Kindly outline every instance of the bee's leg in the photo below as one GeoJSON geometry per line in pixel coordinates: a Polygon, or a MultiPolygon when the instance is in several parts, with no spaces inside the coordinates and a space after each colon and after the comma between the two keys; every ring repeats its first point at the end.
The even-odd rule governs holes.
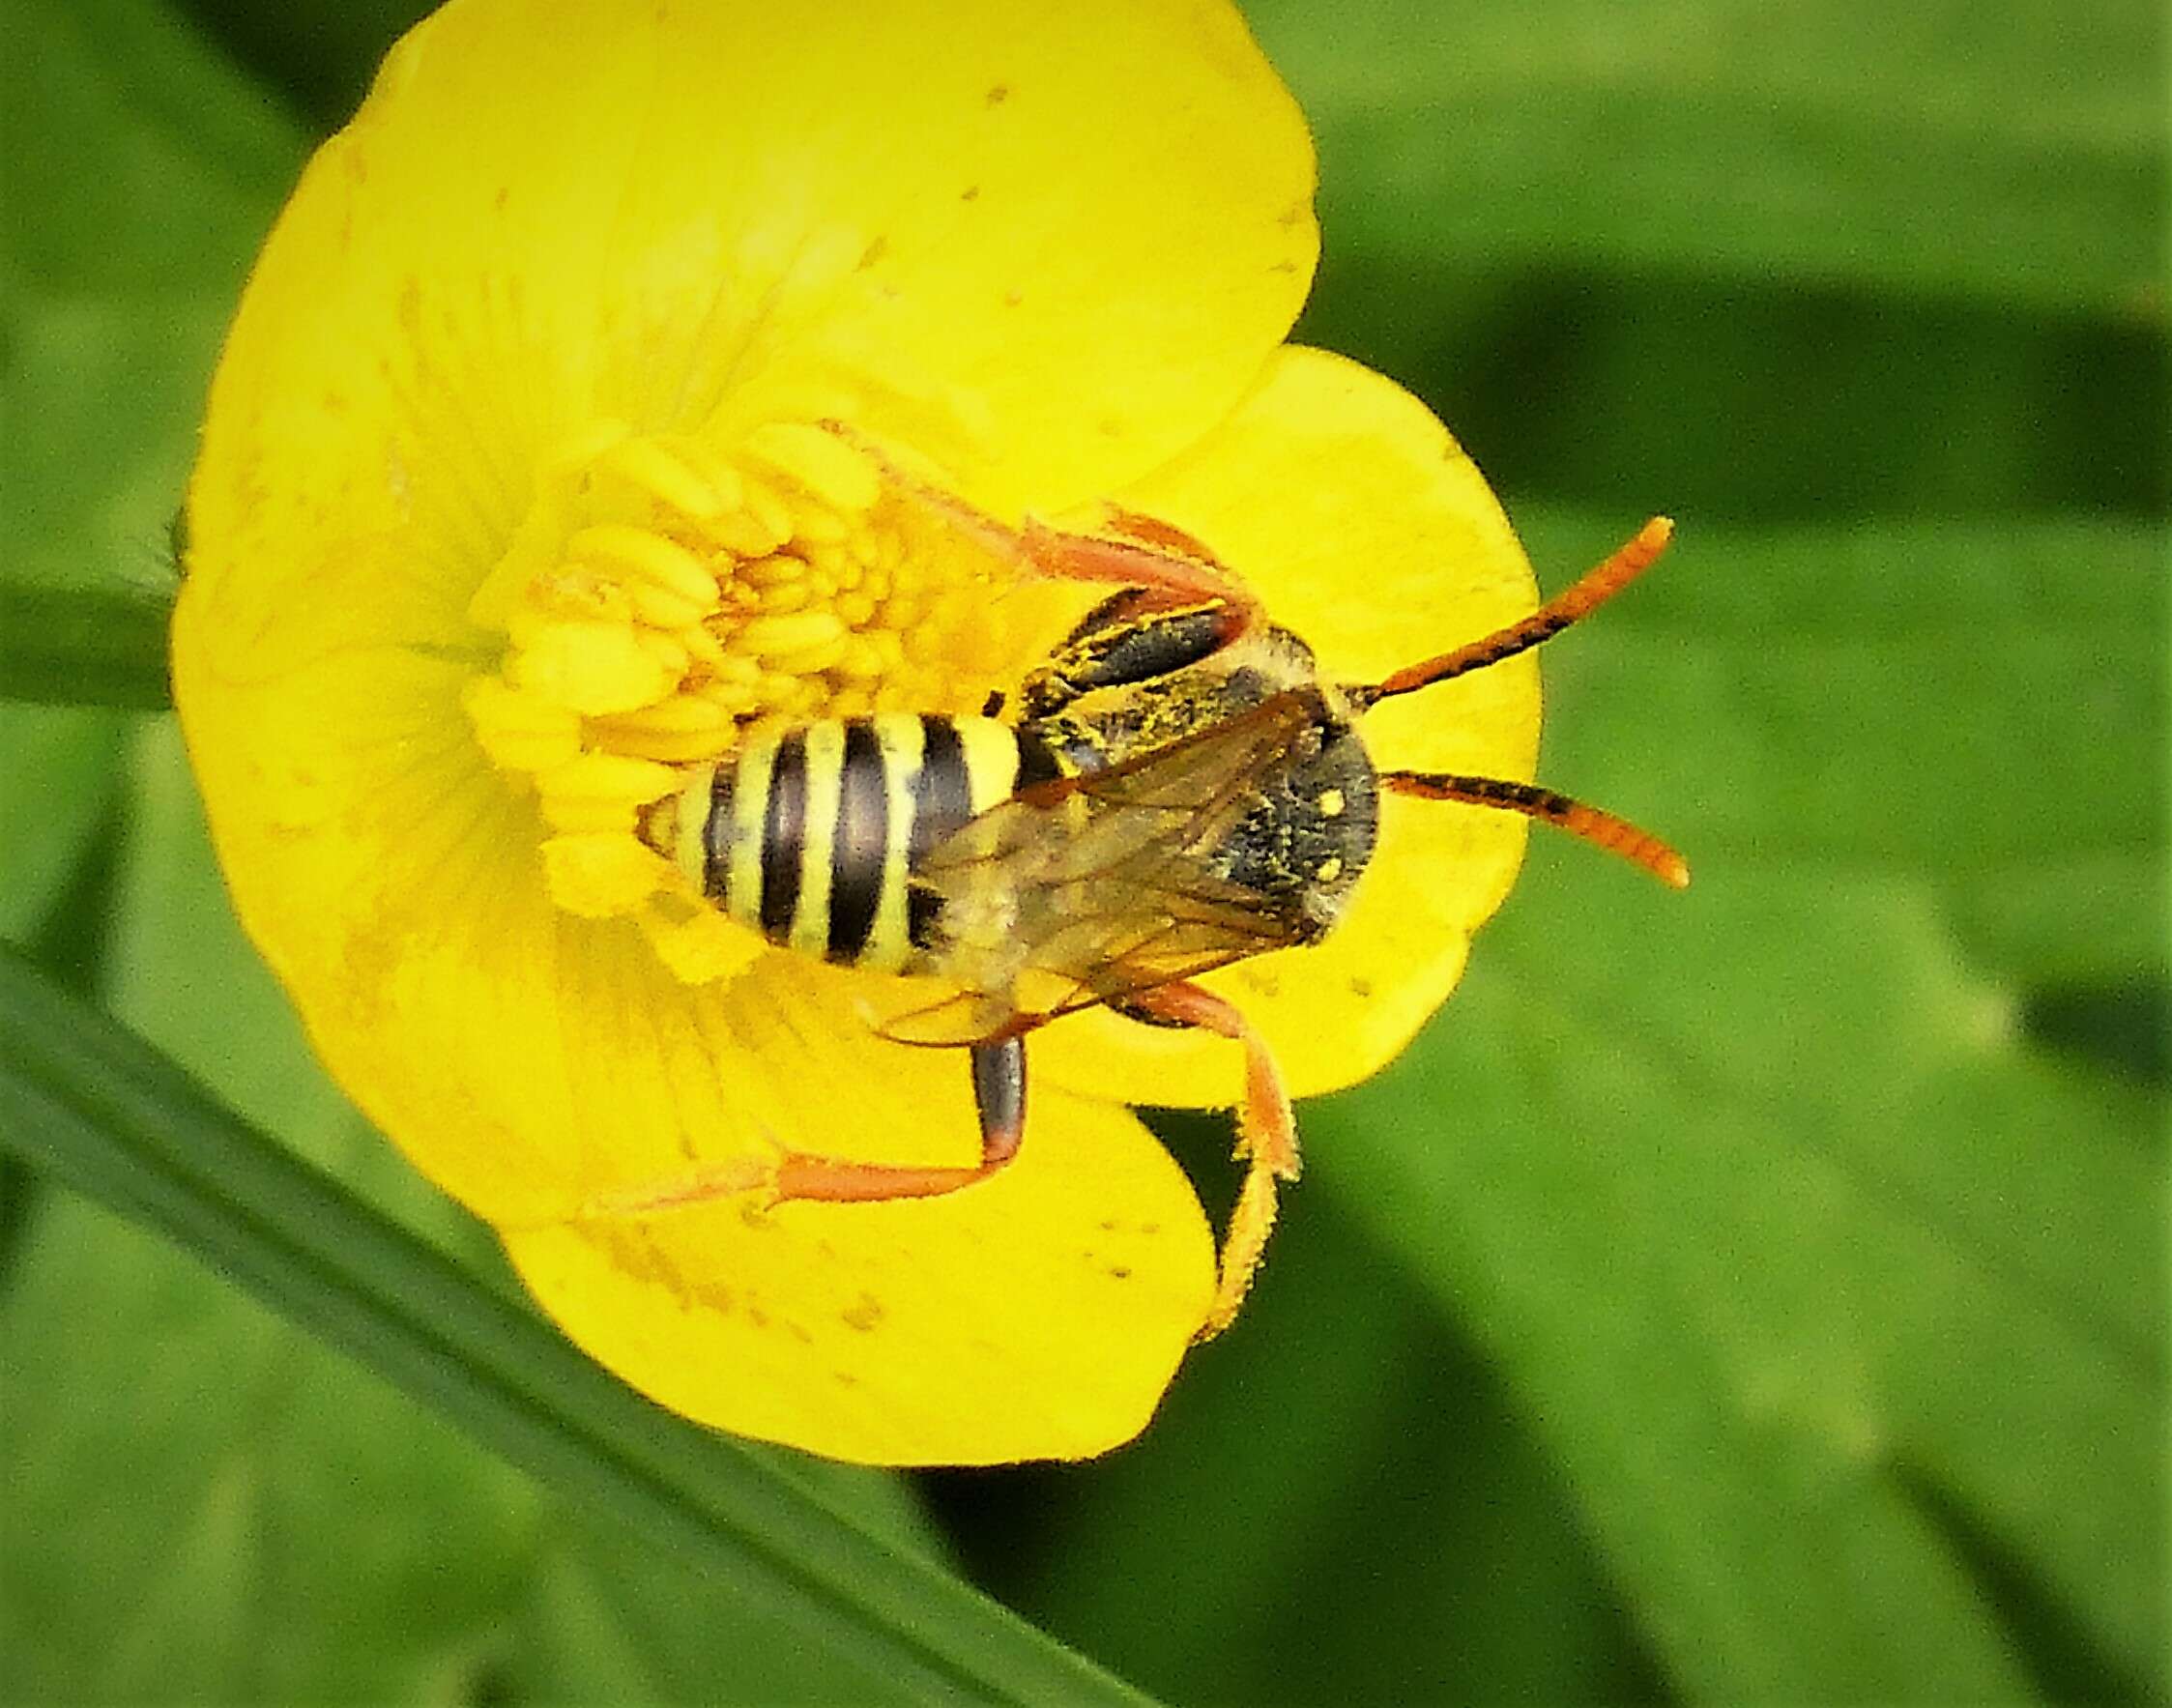
{"type": "Polygon", "coordinates": [[[1149,603],[1162,608],[1215,604],[1229,611],[1232,640],[1264,620],[1257,595],[1191,537],[1157,523],[1147,538],[1149,519],[1119,511],[1126,538],[1062,531],[1028,516],[1016,531],[950,496],[920,489],[914,495],[983,548],[1029,573],[1052,578],[1109,584],[1138,590],[1149,603]],[[1178,537],[1196,549],[1177,549],[1165,542],[1178,537]]]}
{"type": "Polygon", "coordinates": [[[1127,509],[1113,503],[1104,503],[1103,531],[1168,552],[1174,552],[1210,564],[1216,562],[1212,550],[1195,536],[1159,517],[1127,509]]]}
{"type": "Polygon", "coordinates": [[[981,1132],[981,1159],[975,1168],[880,1165],[786,1150],[773,1164],[752,1156],[699,1168],[679,1176],[603,1193],[586,1203],[586,1213],[603,1217],[649,1214],[692,1206],[746,1193],[767,1193],[772,1201],[802,1200],[840,1202],[867,1202],[941,1196],[991,1177],[1015,1158],[1023,1136],[1026,1085],[1024,1039],[1021,1033],[971,1045],[972,1078],[981,1132]]]}
{"type": "Polygon", "coordinates": [[[1153,1022],[1200,1028],[1241,1043],[1246,1051],[1246,1084],[1235,1154],[1250,1163],[1222,1248],[1216,1295],[1196,1339],[1208,1340],[1228,1327],[1241,1307],[1277,1215],[1277,1180],[1296,1180],[1301,1167],[1291,1105],[1273,1057],[1263,1039],[1232,1004],[1198,985],[1177,981],[1124,999],[1118,1010],[1153,1022]]]}
{"type": "MultiPolygon", "coordinates": [[[[1164,546],[1158,534],[1153,542],[1061,532],[1028,517],[1019,535],[1030,564],[1043,574],[1057,578],[1115,584],[1140,590],[1152,604],[1173,607],[1215,603],[1230,613],[1231,641],[1262,622],[1262,611],[1255,593],[1201,547],[1198,556],[1164,546]]],[[[1134,530],[1151,519],[1121,512],[1134,530]]]]}
{"type": "Polygon", "coordinates": [[[999,558],[1033,574],[1139,588],[1157,605],[1181,606],[1211,602],[1227,606],[1232,617],[1231,639],[1262,621],[1261,609],[1255,595],[1195,538],[1159,519],[1109,506],[1109,530],[1122,538],[1061,532],[1029,517],[1015,531],[958,497],[902,472],[866,440],[840,421],[825,421],[822,425],[870,458],[892,490],[999,558]]]}
{"type": "Polygon", "coordinates": [[[1017,1034],[971,1045],[971,1071],[981,1134],[981,1159],[975,1168],[943,1168],[880,1165],[788,1151],[777,1164],[772,1190],[777,1199],[862,1202],[940,1196],[984,1180],[998,1172],[1015,1157],[1022,1140],[1026,1099],[1026,1075],[1024,1036],[1017,1034]]]}

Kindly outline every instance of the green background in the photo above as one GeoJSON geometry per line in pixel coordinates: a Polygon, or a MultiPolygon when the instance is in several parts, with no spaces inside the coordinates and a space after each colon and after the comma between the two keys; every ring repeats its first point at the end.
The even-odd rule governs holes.
{"type": "MultiPolygon", "coordinates": [[[[311,143],[349,110],[407,7],[3,0],[5,430],[0,447],[1,935],[23,948],[0,987],[1,1295],[0,1688],[11,1700],[772,1701],[980,1694],[1099,1697],[1108,1682],[954,1586],[961,1575],[1132,1685],[1171,1701],[2163,1699],[2168,356],[2164,20],[2147,0],[1980,4],[1259,1],[1254,24],[1318,132],[1325,261],[1299,335],[1376,364],[1428,397],[1494,479],[1551,589],[1661,508],[1683,529],[1662,572],[1549,653],[1546,778],[1662,827],[1692,854],[1698,883],[1682,898],[1548,837],[1449,1007],[1397,1067],[1301,1113],[1310,1167],[1241,1328],[1190,1361],[1147,1437],[1097,1464],[908,1478],[841,1470],[702,1437],[586,1383],[512,1308],[487,1238],[409,1173],[321,1076],[226,910],[159,675],[165,546],[216,344],[254,248],[311,143]],[[260,1146],[99,1020],[104,1010],[288,1147],[260,1146]],[[378,1211],[421,1236],[392,1257],[361,1236],[378,1211]],[[422,1354],[472,1317],[498,1338],[422,1354]]],[[[1218,1132],[1170,1123],[1209,1197],[1228,1190],[1218,1132]]]]}

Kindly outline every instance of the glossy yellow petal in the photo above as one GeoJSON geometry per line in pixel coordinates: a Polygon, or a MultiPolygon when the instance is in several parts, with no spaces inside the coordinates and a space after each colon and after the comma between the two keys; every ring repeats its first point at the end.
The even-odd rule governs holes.
{"type": "Polygon", "coordinates": [[[704,1423],[849,1460],[879,1463],[977,1463],[1091,1456],[1128,1439],[1144,1427],[1202,1318],[1212,1288],[1211,1244],[1190,1185],[1136,1119],[1111,1107],[1048,1092],[1034,1100],[1026,1146],[1003,1174],[944,1199],[862,1205],[784,1204],[762,1212],[745,1198],[655,1213],[501,1230],[508,1253],[536,1297],[574,1341],[643,1392],[704,1423]]]}
{"type": "MultiPolygon", "coordinates": [[[[220,650],[202,638],[218,608],[193,581],[185,588],[176,620],[175,687],[218,852],[241,918],[289,989],[328,1066],[350,1093],[438,1181],[485,1215],[564,1205],[621,1167],[662,1166],[679,1157],[678,1137],[644,1107],[621,1108],[605,1086],[579,1084],[583,1035],[618,1014],[609,993],[565,982],[610,953],[643,949],[626,923],[595,924],[557,913],[545,894],[536,806],[506,792],[463,725],[463,668],[398,650],[356,650],[259,683],[219,675],[220,650]]],[[[652,982],[685,990],[656,967],[652,982]]]]}
{"type": "MultiPolygon", "coordinates": [[[[1127,507],[1163,518],[1195,535],[1259,591],[1272,618],[1312,643],[1327,680],[1362,682],[1501,626],[1536,605],[1532,573],[1499,506],[1469,460],[1425,405],[1381,376],[1325,352],[1288,348],[1234,415],[1191,452],[1115,497],[1127,507]]],[[[1524,848],[1525,822],[1507,813],[1392,797],[1383,800],[1378,849],[1345,918],[1320,945],[1260,957],[1203,981],[1241,1007],[1273,1046],[1295,1095],[1317,1094],[1365,1079],[1396,1055],[1454,988],[1473,932],[1506,897],[1524,848]]],[[[1363,734],[1376,765],[1527,779],[1535,757],[1540,713],[1535,660],[1527,655],[1381,707],[1366,717],[1363,734]]],[[[1241,1057],[1233,1045],[1089,1013],[1048,1028],[1046,1074],[1082,1088],[1116,1086],[1134,1103],[1206,1106],[1233,1103],[1242,1085],[1241,1057]]]]}
{"type": "Polygon", "coordinates": [[[528,503],[535,468],[553,447],[605,420],[732,440],[769,421],[837,417],[942,459],[981,503],[1050,507],[1110,487],[1171,455],[1227,410],[1284,333],[1305,296],[1317,247],[1311,146],[1301,117],[1231,7],[1193,0],[1125,0],[1088,8],[874,3],[824,8],[455,0],[398,44],[358,118],[315,158],[258,262],[217,383],[194,501],[199,538],[287,543],[383,530],[400,535],[436,584],[416,616],[447,635],[528,503]]]}
{"type": "Polygon", "coordinates": [[[646,138],[625,226],[679,237],[645,269],[644,318],[681,337],[685,373],[671,376],[695,410],[713,397],[731,421],[804,413],[802,396],[843,391],[862,430],[896,436],[946,463],[970,496],[996,508],[1060,506],[1152,467],[1204,431],[1240,394],[1304,303],[1317,254],[1312,145],[1303,119],[1231,5],[1183,0],[1041,7],[970,0],[936,8],[889,3],[825,8],[693,8],[669,21],[658,104],[672,119],[646,138]],[[714,204],[719,170],[735,184],[730,203],[689,243],[684,209],[714,204]],[[712,64],[734,66],[722,102],[707,100],[712,64]],[[683,304],[705,290],[718,308],[697,324],[683,304]]]}
{"type": "MultiPolygon", "coordinates": [[[[545,1307],[600,1358],[663,1402],[723,1427],[869,1462],[992,1462],[1097,1453],[1142,1428],[1203,1313],[1212,1288],[1212,1240],[1188,1183],[1149,1135],[1122,1111],[1035,1089],[1020,1160],[998,1180],[939,1200],[881,1206],[789,1204],[756,1215],[759,1193],[648,1216],[620,1206],[788,1148],[887,1163],[968,1164],[977,1153],[977,1126],[963,1052],[910,1049],[872,1037],[857,1010],[875,981],[754,943],[741,976],[693,988],[674,977],[629,922],[579,920],[551,904],[532,815],[490,787],[452,712],[459,672],[395,651],[332,660],[278,684],[288,717],[313,704],[349,709],[349,744],[249,742],[243,693],[189,687],[202,711],[189,726],[207,792],[275,811],[223,813],[219,840],[242,916],[269,946],[335,1078],[425,1172],[496,1223],[545,1307]],[[236,767],[281,768],[238,788],[236,767]]],[[[176,655],[200,672],[200,647],[176,655]]]]}
{"type": "Polygon", "coordinates": [[[1200,0],[1117,0],[1096,9],[871,5],[816,10],[455,0],[394,50],[361,115],[313,160],[254,272],[216,378],[190,499],[191,549],[172,639],[175,696],[239,913],[289,988],[333,1074],[428,1174],[500,1227],[537,1288],[600,1357],[696,1415],[854,1458],[985,1460],[1094,1452],[1139,1428],[1207,1303],[1212,1245],[1183,1177],[1121,1112],[1037,1094],[1023,1160],[1001,1180],[926,1204],[751,1208],[744,1195],[663,1213],[637,1207],[690,1181],[753,1180],[784,1150],[921,1165],[970,1161],[977,1136],[964,1057],[885,1044],[866,1027],[867,977],[769,949],[710,910],[636,832],[637,818],[751,720],[883,705],[966,706],[1015,661],[1022,616],[991,621],[991,572],[924,553],[911,507],[865,448],[881,444],[991,508],[1055,510],[1161,464],[1241,397],[1301,302],[1314,259],[1309,138],[1233,10],[1200,0]]]}

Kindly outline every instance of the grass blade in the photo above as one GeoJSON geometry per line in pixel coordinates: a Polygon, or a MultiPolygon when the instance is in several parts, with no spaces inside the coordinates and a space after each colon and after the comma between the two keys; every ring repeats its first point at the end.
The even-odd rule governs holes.
{"type": "Polygon", "coordinates": [[[1000,1697],[1049,1703],[1140,1701],[1136,1694],[929,1563],[885,1548],[732,1442],[666,1415],[614,1381],[536,1319],[218,1105],[179,1068],[90,1005],[66,994],[11,949],[0,949],[0,1142],[90,1196],[168,1234],[293,1318],[449,1416],[513,1462],[714,1571],[715,1577],[819,1643],[842,1648],[930,1699],[1000,1697]]]}
{"type": "Polygon", "coordinates": [[[160,709],[170,705],[165,638],[171,608],[149,593],[0,580],[0,699],[58,705],[87,705],[136,709],[160,709]]]}

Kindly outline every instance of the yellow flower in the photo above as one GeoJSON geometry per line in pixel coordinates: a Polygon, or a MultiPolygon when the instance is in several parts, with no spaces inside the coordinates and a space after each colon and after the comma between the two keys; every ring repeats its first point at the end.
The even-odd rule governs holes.
{"type": "MultiPolygon", "coordinates": [[[[1362,367],[1283,344],[1316,260],[1311,147],[1301,118],[1232,10],[1212,0],[784,7],[455,0],[394,49],[361,113],[312,162],[258,261],[217,372],[189,500],[191,553],[172,642],[176,696],[234,900],[338,1081],[430,1176],[495,1226],[528,1287],[572,1338],[662,1404],[720,1427],[856,1461],[973,1462],[1096,1454],[1142,1429],[1209,1306],[1214,1242],[1187,1181],[1123,1103],[1231,1105],[1243,1072],[1234,1045],[1089,1011],[1036,1033],[1025,1147],[1005,1173],[948,1197],[871,1204],[769,1202],[760,1183],[784,1149],[886,1163],[970,1163],[978,1133],[962,1055],[883,1042],[866,1023],[883,978],[767,945],[721,916],[634,834],[636,813],[752,724],[883,709],[967,712],[1034,661],[1081,606],[932,527],[859,447],[878,444],[929,483],[992,515],[1092,518],[1106,500],[1197,535],[1318,651],[1330,680],[1367,680],[1525,613],[1532,578],[1485,484],[1424,407],[1362,367]],[[687,1179],[716,1187],[674,1207],[651,1202],[687,1179]]],[[[1524,828],[1512,817],[1387,798],[1377,856],[1334,936],[1210,977],[1269,1038],[1300,1096],[1360,1080],[1397,1053],[1456,981],[1470,935],[1512,883],[1524,828]]],[[[1537,680],[1527,657],[1377,710],[1366,736],[1383,763],[1526,777],[1536,746],[1537,680]]]]}

